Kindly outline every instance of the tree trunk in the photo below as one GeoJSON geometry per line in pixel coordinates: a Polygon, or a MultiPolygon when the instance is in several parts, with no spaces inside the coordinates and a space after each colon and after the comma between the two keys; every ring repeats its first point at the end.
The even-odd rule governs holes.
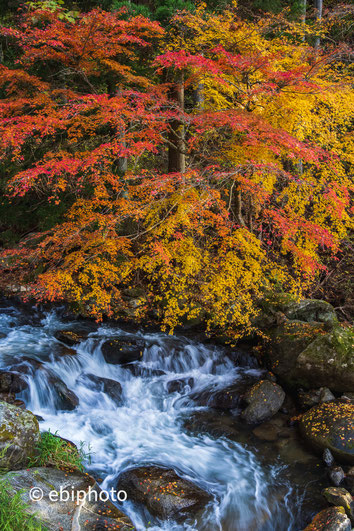
{"type": "MultiPolygon", "coordinates": [[[[307,4],[307,0],[302,0],[302,4],[301,6],[302,10],[301,17],[302,24],[305,28],[306,20],[307,4]]],[[[302,38],[303,43],[304,41],[305,43],[306,39],[305,33],[302,38]]]]}
{"type": "MultiPolygon", "coordinates": [[[[171,120],[169,136],[168,159],[168,172],[172,173],[176,172],[181,173],[185,173],[185,159],[184,124],[178,119],[171,120]]],[[[179,109],[184,110],[184,83],[183,78],[179,82],[173,85],[170,90],[170,99],[179,109]]]]}
{"type": "MultiPolygon", "coordinates": [[[[319,23],[321,22],[322,18],[323,4],[323,0],[316,0],[316,18],[319,23]]],[[[315,49],[318,50],[320,46],[320,37],[318,36],[315,41],[315,49]]]]}

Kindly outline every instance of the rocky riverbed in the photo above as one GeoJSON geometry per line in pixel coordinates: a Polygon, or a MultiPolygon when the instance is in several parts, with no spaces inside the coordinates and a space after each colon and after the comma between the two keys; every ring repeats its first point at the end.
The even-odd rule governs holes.
{"type": "Polygon", "coordinates": [[[87,320],[69,319],[59,310],[43,311],[3,300],[0,315],[0,470],[14,492],[23,489],[23,498],[50,529],[130,529],[223,531],[270,530],[351,530],[353,521],[354,457],[353,353],[351,328],[338,323],[334,310],[326,303],[315,301],[269,303],[262,318],[270,339],[253,351],[250,344],[243,350],[213,343],[193,333],[168,336],[153,330],[108,323],[99,326],[87,320]],[[91,462],[85,463],[87,473],[27,465],[33,462],[40,431],[57,432],[79,446],[82,440],[91,446],[91,462]],[[64,486],[75,492],[93,490],[100,492],[127,491],[127,500],[51,502],[50,492],[64,486]],[[31,501],[29,492],[34,485],[44,491],[43,500],[31,501]]]}

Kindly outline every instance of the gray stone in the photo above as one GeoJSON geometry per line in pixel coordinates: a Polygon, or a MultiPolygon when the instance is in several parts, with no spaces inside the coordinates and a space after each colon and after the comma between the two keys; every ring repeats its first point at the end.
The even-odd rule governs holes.
{"type": "Polygon", "coordinates": [[[21,490],[21,498],[28,506],[28,512],[35,515],[49,531],[57,531],[61,529],[68,531],[77,531],[81,529],[103,530],[108,529],[118,529],[122,531],[132,531],[134,527],[131,521],[109,501],[102,503],[99,499],[100,489],[93,478],[87,474],[79,472],[69,474],[65,471],[49,468],[39,467],[18,471],[14,473],[10,472],[3,476],[15,493],[21,490]],[[44,497],[38,501],[33,501],[30,497],[31,488],[41,489],[44,497]],[[59,494],[61,488],[63,492],[69,493],[69,499],[65,501],[59,501],[59,494]],[[55,490],[58,494],[58,500],[55,499],[55,494],[49,494],[55,490]],[[91,487],[91,494],[84,499],[84,494],[88,493],[91,487]],[[78,498],[80,503],[75,503],[78,498]]]}
{"type": "Polygon", "coordinates": [[[118,405],[122,405],[123,401],[123,393],[121,384],[117,381],[110,379],[98,376],[91,374],[86,374],[79,377],[78,381],[87,385],[87,386],[99,391],[102,391],[106,394],[118,405]]]}
{"type": "Polygon", "coordinates": [[[330,487],[323,490],[322,494],[330,505],[344,507],[346,513],[352,520],[354,517],[354,504],[353,499],[350,493],[346,489],[337,487],[330,487]]]}
{"type": "Polygon", "coordinates": [[[285,394],[282,388],[276,383],[266,380],[262,380],[250,388],[244,397],[245,401],[248,405],[241,415],[247,423],[259,423],[270,418],[280,410],[285,398],[285,394]]]}
{"type": "Polygon", "coordinates": [[[330,402],[325,402],[314,407],[302,415],[299,424],[299,428],[301,433],[307,442],[316,450],[321,453],[326,447],[331,451],[333,455],[338,461],[347,463],[354,464],[354,405],[337,400],[330,402]]]}
{"type": "Polygon", "coordinates": [[[345,477],[345,474],[341,466],[333,466],[329,468],[328,474],[329,478],[332,484],[336,487],[338,487],[342,482],[345,477]]]}
{"type": "Polygon", "coordinates": [[[151,515],[155,516],[164,520],[169,519],[180,521],[189,516],[194,516],[208,504],[212,498],[210,494],[193,484],[193,483],[178,476],[174,470],[153,466],[132,468],[119,475],[117,489],[127,491],[128,499],[146,506],[151,515]]]}
{"type": "Polygon", "coordinates": [[[143,339],[131,338],[121,337],[123,338],[113,338],[104,342],[101,348],[103,356],[106,362],[112,364],[127,364],[132,362],[141,360],[145,346],[145,343],[143,339]]]}
{"type": "Polygon", "coordinates": [[[4,402],[0,402],[0,456],[0,469],[7,470],[16,470],[28,465],[29,458],[33,458],[35,453],[35,447],[40,438],[38,422],[36,418],[30,411],[24,410],[4,402]]]}
{"type": "Polygon", "coordinates": [[[323,323],[312,323],[296,321],[288,321],[274,328],[269,332],[270,338],[270,343],[265,354],[270,369],[288,386],[295,388],[301,387],[307,389],[322,387],[328,387],[335,392],[351,392],[354,388],[354,368],[353,343],[354,333],[352,327],[345,327],[341,325],[335,325],[329,332],[323,323]]]}
{"type": "Polygon", "coordinates": [[[335,400],[336,397],[333,394],[327,387],[323,387],[321,388],[320,389],[319,402],[321,403],[330,401],[335,400]]]}
{"type": "Polygon", "coordinates": [[[8,371],[0,370],[0,393],[18,393],[27,388],[28,386],[27,382],[20,375],[13,372],[8,371]]]}
{"type": "Polygon", "coordinates": [[[323,452],[322,458],[327,467],[330,467],[334,465],[334,458],[331,452],[327,447],[323,452]]]}
{"type": "Polygon", "coordinates": [[[343,507],[332,507],[323,510],[315,516],[311,523],[306,527],[304,531],[351,531],[352,528],[350,520],[346,515],[343,507]]]}

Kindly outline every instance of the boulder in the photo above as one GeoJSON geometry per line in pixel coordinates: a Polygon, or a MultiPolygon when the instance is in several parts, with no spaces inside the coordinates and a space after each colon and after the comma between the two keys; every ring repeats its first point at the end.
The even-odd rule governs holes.
{"type": "Polygon", "coordinates": [[[306,527],[304,531],[350,531],[352,530],[350,519],[346,516],[345,511],[343,507],[332,507],[323,510],[315,516],[311,523],[306,527]]]}
{"type": "Polygon", "coordinates": [[[339,466],[331,466],[328,471],[328,476],[329,478],[331,483],[336,487],[337,487],[341,484],[345,477],[345,474],[343,469],[339,466]]]}
{"type": "Polygon", "coordinates": [[[96,390],[101,391],[108,395],[117,405],[122,405],[123,401],[122,394],[123,396],[123,392],[121,384],[117,381],[110,379],[98,376],[91,374],[84,374],[79,377],[78,381],[96,390]]]}
{"type": "Polygon", "coordinates": [[[335,310],[330,304],[323,300],[311,299],[306,299],[298,301],[295,297],[286,293],[276,294],[272,294],[268,297],[262,300],[260,304],[260,312],[255,321],[255,326],[268,331],[270,327],[274,326],[283,320],[293,320],[307,322],[317,322],[326,324],[326,326],[334,326],[338,322],[335,310]]]}
{"type": "Polygon", "coordinates": [[[78,354],[76,350],[65,345],[60,343],[58,346],[57,350],[53,353],[53,359],[56,361],[62,359],[60,358],[65,358],[75,356],[78,354]]]}
{"type": "Polygon", "coordinates": [[[337,487],[331,487],[323,489],[322,494],[329,504],[336,506],[344,507],[346,513],[352,520],[354,517],[354,502],[352,497],[350,493],[346,489],[337,487]]]}
{"type": "Polygon", "coordinates": [[[17,374],[13,372],[8,371],[0,370],[0,393],[15,393],[15,394],[20,392],[28,387],[28,385],[24,378],[17,374]]]}
{"type": "Polygon", "coordinates": [[[321,387],[320,390],[319,401],[320,403],[327,402],[334,400],[336,398],[331,391],[331,390],[326,387],[321,387]]]}
{"type": "Polygon", "coordinates": [[[241,404],[244,395],[252,384],[254,384],[256,379],[254,376],[244,375],[244,377],[236,380],[229,386],[223,389],[209,389],[202,391],[197,391],[190,394],[189,396],[198,406],[205,407],[209,407],[219,409],[235,409],[241,404]]]}
{"type": "Polygon", "coordinates": [[[75,393],[68,388],[65,383],[56,376],[51,373],[48,376],[48,382],[55,391],[57,395],[56,400],[56,405],[58,409],[65,410],[74,410],[79,404],[79,400],[75,393]]]}
{"type": "Polygon", "coordinates": [[[318,389],[310,389],[309,391],[305,391],[301,388],[298,392],[297,400],[301,409],[306,410],[320,403],[335,400],[335,397],[331,391],[326,387],[322,387],[318,389]]]}
{"type": "Polygon", "coordinates": [[[337,326],[330,332],[324,335],[320,335],[303,350],[298,357],[296,363],[296,372],[299,378],[311,382],[315,382],[319,386],[328,386],[333,390],[339,392],[352,391],[354,388],[354,358],[353,354],[354,336],[353,328],[337,326]]]}
{"type": "Polygon", "coordinates": [[[145,346],[145,343],[143,339],[133,338],[113,338],[104,342],[101,348],[104,359],[107,363],[116,364],[125,364],[141,360],[145,346]]]}
{"type": "Polygon", "coordinates": [[[307,442],[316,450],[320,452],[327,448],[332,452],[333,456],[341,462],[346,462],[354,465],[354,405],[350,403],[345,403],[338,400],[330,402],[326,402],[314,407],[305,413],[301,418],[299,424],[299,428],[301,433],[307,442]]]}
{"type": "Polygon", "coordinates": [[[171,519],[179,521],[191,516],[192,518],[209,503],[212,498],[210,494],[196,486],[191,482],[182,478],[173,470],[155,466],[145,466],[147,467],[131,468],[119,475],[117,489],[127,491],[127,496],[129,500],[145,505],[152,515],[164,520],[171,519]]]}
{"type": "Polygon", "coordinates": [[[29,458],[33,458],[35,453],[35,447],[40,438],[39,427],[37,419],[30,411],[24,410],[4,402],[0,402],[0,469],[11,470],[16,470],[21,468],[27,466],[29,458]]]}
{"type": "Polygon", "coordinates": [[[0,401],[3,401],[13,405],[22,409],[26,409],[26,407],[24,401],[17,399],[16,398],[15,394],[11,393],[0,393],[0,401]]]}
{"type": "Polygon", "coordinates": [[[320,389],[311,389],[307,391],[303,390],[304,389],[299,389],[297,395],[297,402],[299,406],[302,410],[307,410],[320,403],[320,394],[321,393],[320,389]]]}
{"type": "Polygon", "coordinates": [[[144,366],[143,364],[138,361],[130,363],[124,364],[124,368],[130,371],[134,376],[139,377],[149,378],[152,377],[157,377],[165,375],[166,373],[164,370],[151,368],[151,367],[144,366]]]}
{"type": "Polygon", "coordinates": [[[93,478],[87,474],[79,472],[70,473],[52,468],[38,467],[6,474],[4,478],[12,492],[21,492],[21,497],[24,503],[28,504],[28,513],[36,514],[36,518],[42,522],[48,531],[90,529],[94,530],[115,529],[122,531],[132,531],[134,527],[130,519],[119,510],[110,501],[102,502],[99,497],[101,491],[93,478]],[[33,493],[43,494],[43,498],[37,501],[33,501],[30,496],[31,488],[33,493]],[[69,493],[68,500],[65,500],[66,496],[65,492],[69,493]],[[58,501],[61,492],[62,501],[58,501]],[[79,504],[75,503],[78,498],[79,504]]]}
{"type": "Polygon", "coordinates": [[[333,326],[338,323],[336,313],[332,305],[325,301],[314,299],[303,299],[305,300],[291,302],[280,305],[280,308],[288,319],[306,322],[318,322],[333,326]]]}
{"type": "Polygon", "coordinates": [[[267,380],[262,380],[250,388],[244,397],[245,402],[249,405],[242,412],[242,418],[248,423],[259,423],[270,418],[278,412],[284,402],[285,394],[282,388],[277,384],[267,380]]]}
{"type": "Polygon", "coordinates": [[[169,381],[166,384],[166,388],[168,393],[173,393],[175,392],[182,393],[185,391],[186,387],[192,388],[194,384],[194,378],[190,377],[185,377],[187,378],[183,378],[169,381]]]}
{"type": "Polygon", "coordinates": [[[332,467],[334,464],[334,458],[331,452],[327,447],[323,452],[322,457],[323,461],[326,465],[328,467],[332,467]]]}
{"type": "Polygon", "coordinates": [[[354,357],[352,356],[354,335],[353,328],[335,325],[329,332],[323,323],[311,323],[296,321],[287,321],[270,331],[270,344],[265,354],[270,368],[287,386],[295,388],[302,387],[306,389],[316,388],[320,386],[327,387],[336,392],[350,392],[354,387],[354,357]]]}
{"type": "Polygon", "coordinates": [[[354,467],[351,467],[347,472],[346,476],[345,474],[345,479],[344,483],[347,489],[348,489],[352,496],[354,496],[354,467]]]}
{"type": "Polygon", "coordinates": [[[88,332],[83,330],[78,330],[74,331],[70,330],[59,330],[54,333],[54,337],[59,341],[70,347],[78,344],[83,341],[87,339],[88,335],[88,332]]]}

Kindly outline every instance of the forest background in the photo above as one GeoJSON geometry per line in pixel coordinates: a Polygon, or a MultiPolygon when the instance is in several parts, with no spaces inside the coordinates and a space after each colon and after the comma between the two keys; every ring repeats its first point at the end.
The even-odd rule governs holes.
{"type": "Polygon", "coordinates": [[[124,317],[156,321],[168,331],[183,323],[204,322],[209,332],[237,338],[254,332],[261,303],[276,293],[286,293],[296,297],[324,298],[333,304],[342,320],[351,320],[353,310],[352,279],[353,103],[352,25],[353,6],[335,2],[266,0],[196,3],[180,0],[162,0],[142,2],[45,0],[24,3],[13,0],[1,2],[0,53],[0,173],[1,283],[3,290],[46,301],[66,300],[78,312],[99,319],[124,317]]]}

